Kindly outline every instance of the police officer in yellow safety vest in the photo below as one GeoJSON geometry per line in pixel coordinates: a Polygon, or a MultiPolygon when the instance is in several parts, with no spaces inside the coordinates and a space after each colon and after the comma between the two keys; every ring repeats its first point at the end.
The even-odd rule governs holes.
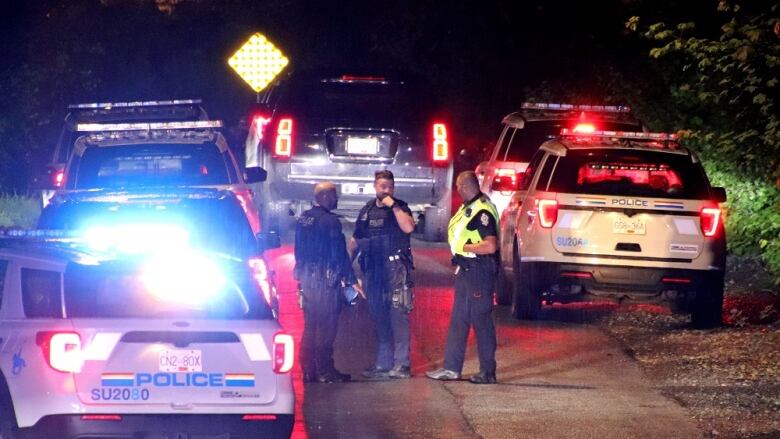
{"type": "Polygon", "coordinates": [[[448,238],[455,267],[455,295],[448,334],[443,368],[425,373],[430,378],[440,380],[459,380],[463,366],[469,330],[473,326],[477,340],[480,372],[469,379],[472,384],[491,384],[496,382],[496,334],[492,316],[494,287],[498,269],[497,212],[496,208],[486,195],[480,192],[477,178],[474,172],[466,171],[459,174],[456,183],[456,187],[464,203],[451,219],[448,228],[448,238]]]}

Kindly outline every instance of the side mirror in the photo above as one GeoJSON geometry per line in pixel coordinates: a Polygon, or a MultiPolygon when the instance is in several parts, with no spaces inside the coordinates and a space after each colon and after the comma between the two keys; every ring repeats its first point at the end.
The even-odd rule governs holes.
{"type": "Polygon", "coordinates": [[[245,170],[244,176],[246,183],[255,183],[264,182],[267,178],[267,172],[264,168],[260,167],[247,167],[245,170]]]}
{"type": "Polygon", "coordinates": [[[267,250],[278,248],[281,246],[280,238],[278,234],[274,232],[261,232],[256,235],[258,250],[259,253],[262,253],[267,250]]]}
{"type": "Polygon", "coordinates": [[[721,187],[714,187],[713,186],[712,191],[713,200],[717,202],[718,203],[722,203],[727,201],[727,194],[725,188],[721,187]]]}

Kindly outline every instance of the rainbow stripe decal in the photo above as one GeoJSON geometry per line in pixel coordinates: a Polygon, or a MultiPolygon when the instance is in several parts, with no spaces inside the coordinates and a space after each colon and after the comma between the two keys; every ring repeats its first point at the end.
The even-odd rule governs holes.
{"type": "Polygon", "coordinates": [[[111,387],[132,387],[134,383],[135,374],[131,373],[101,373],[101,385],[111,387]]]}
{"type": "Polygon", "coordinates": [[[605,198],[583,197],[579,197],[575,200],[576,205],[606,205],[606,200],[605,198]]]}
{"type": "Polygon", "coordinates": [[[255,374],[225,374],[224,377],[225,387],[255,387],[255,374]]]}
{"type": "Polygon", "coordinates": [[[657,201],[653,203],[655,208],[668,209],[684,209],[684,204],[681,202],[661,201],[657,201]]]}

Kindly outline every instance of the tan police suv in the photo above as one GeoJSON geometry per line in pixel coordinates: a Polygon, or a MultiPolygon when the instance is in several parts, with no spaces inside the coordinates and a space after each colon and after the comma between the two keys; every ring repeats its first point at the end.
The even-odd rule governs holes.
{"type": "Polygon", "coordinates": [[[726,239],[719,203],[727,201],[724,188],[712,187],[697,156],[679,145],[673,134],[602,131],[582,133],[564,129],[559,138],[545,142],[533,157],[501,221],[502,271],[507,280],[502,288],[511,290],[514,316],[521,319],[538,319],[542,302],[571,302],[593,297],[648,302],[672,301],[675,309],[689,311],[696,327],[712,326],[721,323],[726,239]]]}

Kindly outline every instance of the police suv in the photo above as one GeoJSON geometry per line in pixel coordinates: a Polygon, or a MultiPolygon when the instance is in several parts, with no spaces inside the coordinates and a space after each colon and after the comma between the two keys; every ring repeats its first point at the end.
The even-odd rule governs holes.
{"type": "Polygon", "coordinates": [[[680,309],[690,311],[694,325],[703,327],[720,324],[724,284],[726,238],[719,203],[727,201],[724,188],[712,187],[697,156],[678,144],[674,135],[596,130],[584,134],[564,129],[560,138],[545,142],[532,158],[520,184],[520,191],[514,195],[501,222],[502,269],[512,282],[514,315],[524,319],[538,319],[542,301],[570,302],[589,296],[622,300],[671,301],[680,309]],[[514,233],[508,233],[507,217],[514,220],[514,233]]]}
{"type": "MultiPolygon", "coordinates": [[[[111,246],[58,232],[53,242],[45,232],[33,231],[34,238],[0,239],[0,438],[10,438],[157,437],[180,438],[220,438],[289,437],[293,425],[294,395],[290,371],[293,366],[293,338],[281,330],[247,261],[181,245],[181,234],[169,228],[154,251],[130,252],[115,249],[137,248],[133,242],[111,246]]],[[[123,238],[120,229],[110,235],[113,245],[123,238]]]]}
{"type": "Polygon", "coordinates": [[[107,189],[124,190],[159,188],[164,191],[173,188],[213,188],[232,191],[240,201],[254,233],[260,232],[259,212],[253,201],[254,195],[248,184],[265,180],[266,174],[262,168],[248,168],[242,173],[224,137],[218,130],[223,124],[217,120],[204,121],[120,123],[112,124],[93,123],[79,124],[77,128],[79,136],[75,141],[58,193],[66,193],[107,189]]]}

